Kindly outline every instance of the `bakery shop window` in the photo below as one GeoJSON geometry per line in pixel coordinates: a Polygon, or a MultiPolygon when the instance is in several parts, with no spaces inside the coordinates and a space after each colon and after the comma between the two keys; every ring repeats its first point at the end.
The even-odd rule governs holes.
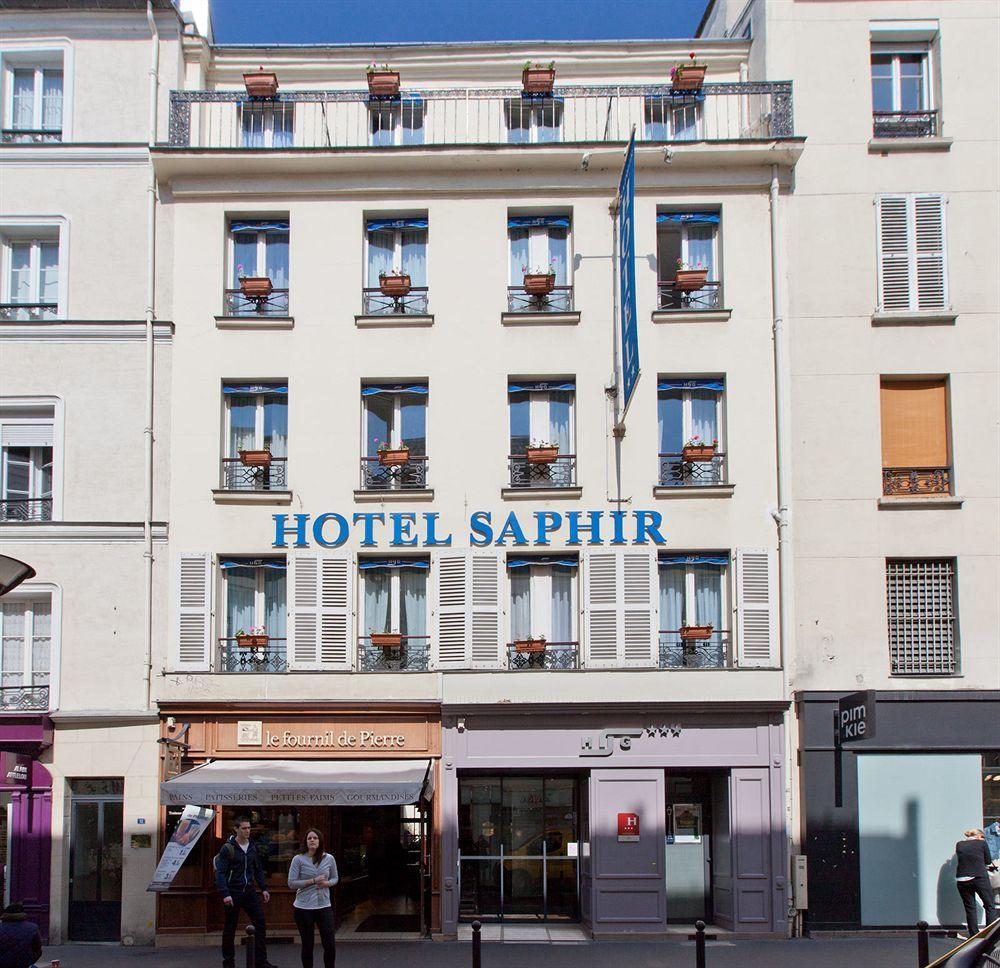
{"type": "Polygon", "coordinates": [[[298,809],[290,806],[263,806],[249,808],[223,807],[224,834],[227,838],[232,833],[236,818],[242,815],[249,816],[251,823],[251,838],[258,850],[269,882],[274,877],[280,877],[283,885],[292,857],[300,848],[300,819],[298,809]]]}

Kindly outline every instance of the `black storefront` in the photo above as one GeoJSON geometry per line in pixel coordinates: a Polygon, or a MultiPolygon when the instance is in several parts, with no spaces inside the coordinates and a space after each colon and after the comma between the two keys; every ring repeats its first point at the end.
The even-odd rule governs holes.
{"type": "MultiPolygon", "coordinates": [[[[806,931],[910,927],[918,920],[957,926],[963,923],[954,883],[953,848],[965,827],[990,828],[1000,820],[1000,691],[878,691],[874,692],[875,735],[843,744],[838,751],[834,729],[839,700],[846,692],[800,692],[795,696],[800,738],[800,792],[802,799],[802,850],[808,858],[808,905],[804,922],[806,931]]],[[[999,826],[989,830],[994,857],[1000,852],[999,826]]]]}

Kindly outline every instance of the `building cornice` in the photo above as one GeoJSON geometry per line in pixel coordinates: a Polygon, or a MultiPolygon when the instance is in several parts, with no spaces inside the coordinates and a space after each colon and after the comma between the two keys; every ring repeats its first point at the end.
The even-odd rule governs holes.
{"type": "MultiPolygon", "coordinates": [[[[140,342],[145,340],[145,322],[126,320],[103,321],[91,320],[58,320],[27,323],[14,321],[0,321],[0,343],[17,342],[115,343],[128,342],[140,342]]],[[[154,326],[154,341],[158,343],[172,343],[175,325],[169,321],[155,321],[154,326]]]]}
{"type": "Polygon", "coordinates": [[[25,144],[21,145],[11,144],[0,147],[0,169],[11,167],[129,167],[149,165],[149,146],[144,143],[70,143],[43,145],[25,144]]]}
{"type": "Polygon", "coordinates": [[[580,715],[594,714],[603,716],[610,722],[616,717],[665,713],[695,713],[712,716],[722,713],[780,713],[790,708],[791,700],[772,700],[725,701],[713,700],[709,705],[703,700],[688,702],[576,702],[569,700],[564,702],[472,703],[465,702],[455,703],[441,702],[442,716],[472,715],[509,718],[549,714],[580,715]]]}
{"type": "MultiPolygon", "coordinates": [[[[143,522],[35,521],[0,524],[0,543],[18,544],[25,543],[37,544],[52,543],[117,543],[140,542],[144,538],[143,522]]],[[[154,522],[152,528],[153,541],[166,541],[168,529],[167,522],[154,522]]]]}

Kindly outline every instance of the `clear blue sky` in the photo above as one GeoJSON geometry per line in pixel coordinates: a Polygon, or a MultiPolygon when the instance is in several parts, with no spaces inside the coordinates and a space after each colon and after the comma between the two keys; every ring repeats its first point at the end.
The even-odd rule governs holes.
{"type": "Polygon", "coordinates": [[[687,38],[694,34],[708,0],[210,0],[215,43],[375,43],[379,42],[687,38]]]}

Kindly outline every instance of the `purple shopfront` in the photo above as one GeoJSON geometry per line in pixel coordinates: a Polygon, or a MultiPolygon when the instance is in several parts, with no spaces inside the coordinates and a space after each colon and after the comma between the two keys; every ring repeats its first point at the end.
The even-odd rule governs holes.
{"type": "Polygon", "coordinates": [[[454,707],[443,709],[442,802],[443,934],[455,934],[459,923],[476,919],[506,923],[579,923],[594,936],[661,935],[702,919],[718,928],[742,934],[786,935],[789,896],[784,784],[784,707],[778,703],[716,712],[631,703],[612,715],[607,707],[454,707]]]}
{"type": "Polygon", "coordinates": [[[3,839],[4,861],[2,866],[4,899],[22,901],[30,919],[38,924],[44,941],[48,940],[49,927],[52,799],[51,777],[45,766],[38,761],[38,756],[52,745],[52,726],[48,716],[39,714],[4,714],[0,719],[0,826],[3,839]]]}

